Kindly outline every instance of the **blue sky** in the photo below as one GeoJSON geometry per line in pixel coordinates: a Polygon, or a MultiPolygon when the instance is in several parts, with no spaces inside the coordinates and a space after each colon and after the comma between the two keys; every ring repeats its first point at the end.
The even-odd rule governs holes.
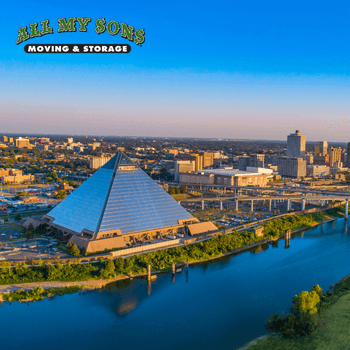
{"type": "Polygon", "coordinates": [[[288,3],[273,1],[264,2],[258,1],[241,2],[235,1],[179,1],[171,3],[162,1],[104,2],[61,1],[56,3],[35,1],[3,5],[3,29],[0,34],[0,117],[3,133],[52,133],[145,136],[276,139],[284,140],[288,134],[298,129],[310,140],[350,141],[350,54],[350,5],[344,1],[297,1],[288,3]],[[130,43],[132,49],[129,54],[26,54],[23,49],[26,43],[51,44],[74,43],[117,44],[130,43]],[[120,37],[94,33],[95,22],[99,17],[126,23],[138,29],[145,28],[146,42],[140,47],[120,37]],[[19,28],[48,18],[55,34],[31,39],[24,43],[16,45],[19,28]],[[57,33],[57,19],[63,17],[92,17],[86,33],[57,33]]]}

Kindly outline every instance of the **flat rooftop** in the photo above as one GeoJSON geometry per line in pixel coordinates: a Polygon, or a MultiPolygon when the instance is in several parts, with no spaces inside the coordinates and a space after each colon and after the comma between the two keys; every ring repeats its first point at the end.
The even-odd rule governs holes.
{"type": "Polygon", "coordinates": [[[206,170],[202,170],[198,171],[195,172],[199,174],[202,173],[207,174],[211,174],[227,176],[241,176],[258,175],[262,175],[261,173],[253,172],[242,171],[237,169],[210,169],[206,170]]]}

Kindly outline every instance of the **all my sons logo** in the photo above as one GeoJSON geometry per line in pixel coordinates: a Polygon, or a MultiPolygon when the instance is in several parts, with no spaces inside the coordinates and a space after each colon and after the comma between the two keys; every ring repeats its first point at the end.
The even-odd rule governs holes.
{"type": "MultiPolygon", "coordinates": [[[[126,44],[32,44],[34,45],[27,44],[23,49],[28,53],[127,53],[131,51],[130,45],[126,44]]],[[[107,32],[112,36],[121,35],[119,36],[141,46],[145,41],[145,29],[136,29],[130,25],[112,20],[107,23],[104,17],[95,21],[95,26],[94,30],[97,34],[101,34],[107,32]]],[[[44,20],[40,22],[41,28],[38,23],[29,24],[29,28],[25,26],[19,29],[16,44],[20,44],[30,39],[55,33],[48,20],[44,20]]],[[[87,28],[92,19],[84,17],[71,17],[69,18],[59,18],[57,33],[78,32],[87,32],[87,28]]]]}

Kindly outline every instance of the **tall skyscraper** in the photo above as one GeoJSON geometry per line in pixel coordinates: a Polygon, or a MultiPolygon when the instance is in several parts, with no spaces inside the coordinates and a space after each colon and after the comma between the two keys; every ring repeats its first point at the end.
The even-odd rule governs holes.
{"type": "Polygon", "coordinates": [[[350,141],[347,146],[347,167],[350,168],[350,141]]]}
{"type": "Polygon", "coordinates": [[[329,166],[332,167],[337,162],[341,162],[341,158],[342,152],[343,151],[341,147],[337,148],[330,147],[329,150],[329,166]]]}
{"type": "Polygon", "coordinates": [[[300,130],[296,130],[295,134],[290,134],[287,138],[287,157],[292,157],[303,158],[303,160],[305,156],[306,140],[306,136],[301,135],[299,131],[300,130]]]}
{"type": "Polygon", "coordinates": [[[315,153],[316,155],[320,155],[324,156],[327,155],[328,151],[328,142],[326,141],[315,142],[315,153]]]}

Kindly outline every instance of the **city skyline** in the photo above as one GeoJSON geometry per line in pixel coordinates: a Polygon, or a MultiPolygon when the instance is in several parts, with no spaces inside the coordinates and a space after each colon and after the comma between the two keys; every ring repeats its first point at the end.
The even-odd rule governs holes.
{"type": "Polygon", "coordinates": [[[178,9],[174,9],[170,4],[152,5],[136,2],[137,12],[123,4],[97,5],[90,3],[71,4],[65,1],[59,6],[50,4],[18,13],[14,5],[6,4],[5,30],[0,34],[2,39],[0,69],[2,84],[0,103],[0,116],[3,122],[2,133],[74,134],[151,137],[169,137],[280,140],[297,129],[307,136],[308,141],[348,142],[350,113],[347,101],[349,94],[349,65],[345,58],[349,56],[349,48],[343,44],[347,41],[349,6],[340,4],[329,7],[324,1],[317,5],[295,2],[293,7],[278,3],[263,4],[256,2],[245,4],[228,2],[224,7],[201,6],[198,1],[178,3],[178,9]],[[146,42],[140,47],[131,42],[131,52],[125,55],[93,54],[85,55],[63,54],[26,54],[23,49],[25,44],[100,43],[130,43],[125,39],[105,33],[98,36],[94,31],[94,23],[100,17],[129,24],[138,29],[144,27],[146,42]],[[53,35],[30,39],[27,43],[15,45],[19,28],[48,18],[54,30],[53,35]],[[93,18],[86,33],[57,33],[57,18],[83,16],[93,18]]]}
{"type": "MultiPolygon", "coordinates": [[[[215,141],[219,142],[223,141],[238,142],[275,142],[286,143],[286,148],[288,143],[287,134],[286,139],[257,139],[249,138],[245,139],[233,138],[225,138],[203,137],[184,137],[178,136],[169,137],[161,136],[142,136],[128,135],[126,136],[102,134],[76,134],[60,133],[62,134],[44,133],[41,134],[37,133],[0,133],[0,136],[15,137],[23,138],[42,137],[56,137],[54,136],[63,137],[75,137],[82,138],[80,137],[92,138],[111,139],[115,138],[128,139],[136,139],[143,140],[141,139],[149,140],[153,139],[158,140],[198,140],[215,141]]],[[[331,144],[344,144],[345,147],[349,142],[318,140],[306,140],[306,144],[316,144],[321,142],[325,142],[331,144]]]]}

